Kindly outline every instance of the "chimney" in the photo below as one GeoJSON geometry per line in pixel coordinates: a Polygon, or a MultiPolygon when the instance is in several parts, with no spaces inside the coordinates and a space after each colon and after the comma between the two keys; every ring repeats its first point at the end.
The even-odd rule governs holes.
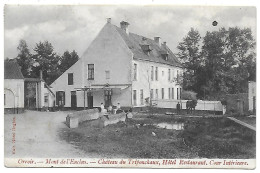
{"type": "Polygon", "coordinates": [[[160,48],[161,45],[161,38],[159,37],[154,37],[154,41],[159,45],[160,48]]]}
{"type": "Polygon", "coordinates": [[[163,42],[162,45],[165,49],[166,47],[166,42],[163,42]]]}
{"type": "Polygon", "coordinates": [[[124,21],[120,22],[120,26],[122,30],[123,29],[127,34],[129,34],[128,25],[130,24],[127,22],[124,21]]]}
{"type": "Polygon", "coordinates": [[[43,80],[42,70],[40,70],[40,80],[43,80]]]}
{"type": "Polygon", "coordinates": [[[111,24],[111,18],[107,18],[107,23],[111,24]]]}

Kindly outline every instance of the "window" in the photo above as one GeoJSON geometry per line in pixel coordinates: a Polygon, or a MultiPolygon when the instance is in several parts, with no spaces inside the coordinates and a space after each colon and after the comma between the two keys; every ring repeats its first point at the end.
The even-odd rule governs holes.
{"type": "Polygon", "coordinates": [[[174,99],[174,88],[172,88],[172,99],[174,99]]]}
{"type": "Polygon", "coordinates": [[[179,88],[177,88],[177,99],[179,99],[179,88]]]}
{"type": "Polygon", "coordinates": [[[155,90],[156,94],[155,92],[156,99],[158,99],[158,89],[155,90]]]}
{"type": "Polygon", "coordinates": [[[88,64],[88,79],[90,80],[94,80],[94,64],[88,64]]]}
{"type": "Polygon", "coordinates": [[[172,80],[171,79],[171,71],[172,70],[168,69],[168,81],[172,80]]]}
{"type": "Polygon", "coordinates": [[[133,103],[135,107],[137,104],[137,103],[136,100],[137,102],[136,98],[137,94],[136,96],[136,90],[133,90],[133,103]]]}
{"type": "Polygon", "coordinates": [[[110,79],[110,71],[105,71],[106,79],[110,79]]]}
{"type": "Polygon", "coordinates": [[[161,89],[162,99],[164,99],[164,88],[161,89]]]}
{"type": "Polygon", "coordinates": [[[137,80],[137,64],[134,64],[134,73],[133,80],[137,80]]]}
{"type": "Polygon", "coordinates": [[[144,104],[143,99],[143,89],[141,89],[140,92],[140,102],[142,106],[144,104]]]}
{"type": "Polygon", "coordinates": [[[175,77],[175,73],[173,68],[172,70],[172,79],[176,78],[175,77]]]}
{"type": "Polygon", "coordinates": [[[153,89],[151,89],[150,94],[150,98],[153,99],[153,89]]]}
{"type": "Polygon", "coordinates": [[[47,103],[48,103],[48,95],[45,95],[44,98],[44,102],[47,103]]]}
{"type": "Polygon", "coordinates": [[[171,88],[168,88],[168,98],[171,99],[171,88]]]}
{"type": "Polygon", "coordinates": [[[4,94],[4,105],[6,105],[6,94],[4,94]]]}
{"type": "Polygon", "coordinates": [[[182,88],[178,89],[180,90],[180,100],[181,98],[182,88]]]}
{"type": "Polygon", "coordinates": [[[68,85],[73,85],[73,73],[68,73],[68,85]]]}
{"type": "Polygon", "coordinates": [[[155,67],[151,66],[151,81],[155,80],[154,79],[154,68],[155,67]]]}
{"type": "Polygon", "coordinates": [[[65,104],[65,92],[63,91],[57,91],[56,94],[56,105],[60,106],[64,106],[65,104]]]}
{"type": "Polygon", "coordinates": [[[155,80],[158,81],[158,67],[156,67],[155,70],[155,80]]]}

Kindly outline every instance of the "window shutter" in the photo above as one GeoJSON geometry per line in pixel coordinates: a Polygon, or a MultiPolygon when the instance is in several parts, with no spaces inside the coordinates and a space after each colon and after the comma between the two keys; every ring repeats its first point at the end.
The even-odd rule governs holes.
{"type": "Polygon", "coordinates": [[[58,105],[58,95],[59,97],[58,93],[59,94],[57,90],[56,95],[56,105],[58,105]]]}
{"type": "Polygon", "coordinates": [[[64,104],[65,106],[65,92],[63,92],[64,104]]]}

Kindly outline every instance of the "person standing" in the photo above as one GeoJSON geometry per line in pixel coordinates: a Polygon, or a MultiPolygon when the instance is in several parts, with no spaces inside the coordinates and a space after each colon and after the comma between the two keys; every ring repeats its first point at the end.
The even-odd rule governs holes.
{"type": "Polygon", "coordinates": [[[178,102],[176,106],[177,110],[177,114],[180,114],[180,103],[178,102]]]}
{"type": "Polygon", "coordinates": [[[118,103],[117,108],[117,110],[120,110],[121,108],[120,103],[118,103]]]}

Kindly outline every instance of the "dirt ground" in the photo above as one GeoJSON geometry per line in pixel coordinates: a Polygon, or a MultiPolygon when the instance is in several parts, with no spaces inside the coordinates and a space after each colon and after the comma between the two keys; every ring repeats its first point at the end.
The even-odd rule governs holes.
{"type": "MultiPolygon", "coordinates": [[[[5,114],[4,121],[4,139],[5,137],[4,146],[4,152],[6,158],[16,158],[20,157],[25,158],[42,158],[51,157],[55,158],[66,157],[85,157],[81,150],[76,149],[73,145],[69,144],[64,141],[60,140],[58,133],[59,129],[66,128],[65,122],[65,118],[69,112],[45,112],[31,111],[27,111],[22,114],[5,114]],[[12,151],[14,145],[15,151],[14,155],[12,151]],[[11,142],[15,138],[15,143],[11,142]],[[15,128],[13,131],[13,126],[15,128]]],[[[87,157],[93,157],[95,156],[89,155],[87,157]]]]}

